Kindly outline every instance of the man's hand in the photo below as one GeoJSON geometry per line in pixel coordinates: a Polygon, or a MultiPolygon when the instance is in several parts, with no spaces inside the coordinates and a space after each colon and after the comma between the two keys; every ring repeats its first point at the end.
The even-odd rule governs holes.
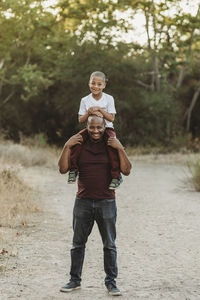
{"type": "Polygon", "coordinates": [[[76,144],[80,144],[83,142],[83,138],[82,138],[81,134],[77,133],[70,138],[69,139],[65,144],[60,155],[60,157],[58,163],[60,173],[63,174],[67,173],[67,172],[70,168],[70,157],[71,147],[75,146],[76,144]]]}
{"type": "Polygon", "coordinates": [[[72,147],[76,145],[77,144],[81,144],[83,142],[83,138],[82,138],[81,134],[78,133],[74,135],[65,143],[65,147],[71,148],[72,147]]]}
{"type": "Polygon", "coordinates": [[[123,149],[125,148],[123,146],[118,139],[114,137],[109,137],[107,143],[107,145],[112,147],[118,150],[123,149]]]}

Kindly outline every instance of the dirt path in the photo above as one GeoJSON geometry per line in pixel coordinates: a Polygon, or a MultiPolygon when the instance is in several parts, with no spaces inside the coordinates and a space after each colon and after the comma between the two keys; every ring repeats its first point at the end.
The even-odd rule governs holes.
{"type": "MultiPolygon", "coordinates": [[[[186,176],[184,167],[180,165],[170,165],[156,163],[136,162],[132,174],[124,180],[123,184],[117,192],[118,215],[117,226],[118,238],[117,236],[119,276],[117,282],[123,294],[123,299],[175,300],[200,300],[200,241],[199,237],[200,225],[199,213],[200,209],[200,194],[186,188],[183,180],[186,176]]],[[[31,300],[78,299],[109,299],[103,284],[104,276],[102,256],[102,246],[96,224],[88,241],[83,272],[82,289],[71,294],[64,294],[59,292],[59,288],[68,281],[68,276],[70,264],[70,257],[69,252],[71,247],[72,233],[72,212],[76,186],[65,184],[65,176],[60,176],[56,170],[37,168],[31,168],[24,171],[25,178],[38,190],[41,203],[42,211],[34,216],[33,223],[29,227],[24,229],[24,233],[17,241],[17,256],[9,259],[6,271],[0,274],[0,300],[15,299],[31,300]]]]}

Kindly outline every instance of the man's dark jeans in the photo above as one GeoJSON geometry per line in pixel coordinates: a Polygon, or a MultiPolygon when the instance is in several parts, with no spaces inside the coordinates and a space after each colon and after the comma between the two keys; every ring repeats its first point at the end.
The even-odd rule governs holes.
{"type": "Polygon", "coordinates": [[[89,199],[83,199],[77,198],[75,202],[73,214],[73,228],[74,232],[73,241],[73,246],[71,250],[71,269],[70,273],[71,277],[71,281],[81,282],[82,267],[84,259],[85,251],[85,245],[94,225],[94,221],[96,221],[100,232],[103,244],[104,256],[104,269],[106,274],[105,283],[106,285],[111,282],[115,283],[115,279],[117,276],[117,253],[115,244],[116,234],[116,218],[117,212],[115,199],[106,199],[97,201],[89,199]]]}

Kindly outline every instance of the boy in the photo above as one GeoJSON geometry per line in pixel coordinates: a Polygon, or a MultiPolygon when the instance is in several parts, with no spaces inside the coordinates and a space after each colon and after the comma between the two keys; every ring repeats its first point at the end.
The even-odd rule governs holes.
{"type": "MultiPolygon", "coordinates": [[[[115,118],[116,111],[113,97],[103,92],[103,90],[106,86],[106,77],[104,73],[97,71],[91,74],[89,82],[89,86],[91,93],[87,96],[81,99],[79,111],[79,117],[78,119],[80,123],[84,123],[88,118],[91,115],[103,116],[105,120],[106,124],[106,129],[105,133],[106,138],[106,142],[109,137],[116,137],[116,135],[113,126],[113,122],[115,118]]],[[[108,146],[108,153],[111,165],[111,173],[112,179],[108,189],[114,189],[118,188],[121,182],[120,168],[119,159],[117,152],[113,148],[108,146]]],[[[68,183],[73,183],[76,181],[76,177],[78,173],[78,160],[81,149],[81,145],[77,145],[71,149],[71,153],[70,157],[71,165],[68,179],[68,183]]],[[[83,138],[83,143],[88,137],[87,131],[88,130],[84,129],[79,132],[83,138]]]]}

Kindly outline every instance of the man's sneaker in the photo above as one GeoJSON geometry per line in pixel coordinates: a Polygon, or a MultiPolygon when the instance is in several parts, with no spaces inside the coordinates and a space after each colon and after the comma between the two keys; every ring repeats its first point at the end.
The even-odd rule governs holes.
{"type": "Polygon", "coordinates": [[[64,286],[60,288],[60,291],[63,292],[70,292],[74,290],[80,289],[81,287],[80,283],[79,282],[71,281],[64,286]]]}
{"type": "Polygon", "coordinates": [[[110,283],[106,285],[108,292],[109,295],[116,296],[121,296],[121,292],[120,291],[117,287],[115,283],[110,283]]]}
{"type": "Polygon", "coordinates": [[[68,183],[72,184],[76,182],[77,172],[73,171],[69,171],[68,179],[68,183]]]}
{"type": "Polygon", "coordinates": [[[120,185],[120,180],[117,178],[112,178],[111,182],[109,186],[109,189],[113,190],[117,189],[120,185]]]}

